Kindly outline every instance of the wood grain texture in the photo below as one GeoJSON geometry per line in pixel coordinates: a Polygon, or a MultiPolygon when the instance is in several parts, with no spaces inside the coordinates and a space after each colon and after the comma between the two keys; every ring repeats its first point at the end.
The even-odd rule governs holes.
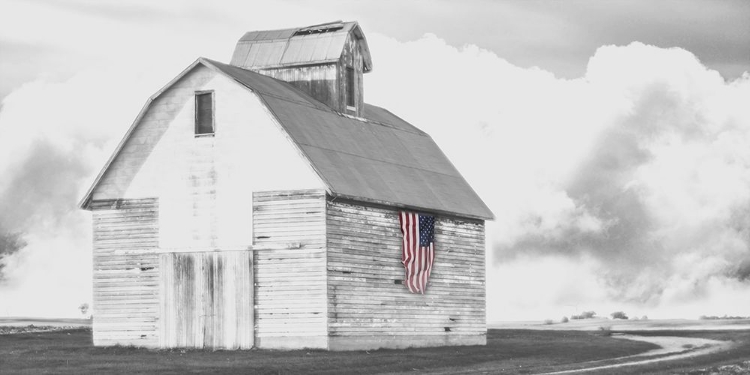
{"type": "Polygon", "coordinates": [[[94,345],[130,344],[149,347],[240,348],[252,347],[281,349],[312,348],[343,350],[445,345],[475,345],[484,343],[486,334],[485,297],[484,222],[437,216],[435,231],[436,260],[426,294],[412,295],[402,284],[404,272],[401,262],[401,237],[396,210],[378,206],[369,206],[328,198],[323,190],[253,192],[253,233],[255,242],[251,250],[172,252],[158,253],[158,205],[156,199],[95,201],[94,220],[94,345]]]}
{"type": "Polygon", "coordinates": [[[340,108],[339,89],[339,83],[337,79],[337,71],[336,64],[321,64],[309,66],[266,69],[259,69],[258,73],[272,77],[287,82],[309,94],[316,99],[332,108],[340,108]]]}
{"type": "Polygon", "coordinates": [[[338,99],[341,103],[340,112],[359,117],[363,117],[364,109],[364,101],[363,74],[364,70],[362,48],[358,39],[351,33],[348,34],[341,57],[337,65],[338,82],[338,99]],[[346,68],[351,67],[354,71],[354,88],[349,91],[353,92],[355,97],[353,101],[355,104],[354,108],[347,107],[347,89],[346,68]]]}
{"type": "Polygon", "coordinates": [[[396,210],[380,207],[362,206],[351,202],[328,200],[327,216],[328,328],[331,350],[364,349],[455,344],[475,345],[484,343],[486,334],[484,223],[474,220],[466,220],[437,216],[435,228],[435,263],[425,295],[412,294],[403,285],[404,269],[401,263],[401,235],[396,210]]]}
{"type": "Polygon", "coordinates": [[[152,250],[158,246],[158,203],[156,199],[142,199],[132,200],[120,199],[120,200],[92,203],[93,211],[93,300],[94,317],[93,326],[93,345],[112,345],[116,344],[154,347],[158,346],[158,313],[159,305],[158,288],[159,282],[158,257],[153,253],[128,253],[121,250],[136,249],[148,249],[152,250]]]}
{"type": "Polygon", "coordinates": [[[160,347],[165,348],[185,347],[223,349],[248,349],[253,347],[254,329],[252,255],[252,251],[230,251],[226,252],[166,253],[159,254],[160,268],[161,321],[160,330],[160,347]]]}
{"type": "Polygon", "coordinates": [[[254,192],[253,197],[253,219],[254,247],[277,247],[279,248],[255,251],[255,265],[256,345],[260,348],[291,349],[307,347],[312,348],[327,348],[325,245],[325,211],[326,207],[325,192],[321,190],[300,190],[292,191],[254,192]]]}

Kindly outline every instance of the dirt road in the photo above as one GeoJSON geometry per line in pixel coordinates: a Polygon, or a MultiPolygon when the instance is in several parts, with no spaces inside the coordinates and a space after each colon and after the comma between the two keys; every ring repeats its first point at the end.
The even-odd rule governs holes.
{"type": "Polygon", "coordinates": [[[642,365],[657,362],[681,359],[713,353],[731,348],[732,343],[727,341],[722,341],[699,338],[667,336],[643,336],[622,334],[612,336],[612,337],[622,339],[649,342],[660,346],[661,348],[652,350],[647,352],[626,357],[615,358],[607,361],[625,361],[623,362],[606,365],[596,365],[605,361],[597,361],[585,363],[586,367],[582,369],[569,370],[546,373],[544,375],[579,373],[630,366],[642,365]]]}

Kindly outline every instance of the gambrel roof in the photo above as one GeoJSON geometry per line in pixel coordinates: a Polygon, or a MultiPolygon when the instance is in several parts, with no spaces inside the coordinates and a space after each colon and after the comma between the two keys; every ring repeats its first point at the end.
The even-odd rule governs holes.
{"type": "MultiPolygon", "coordinates": [[[[331,196],[404,208],[481,219],[492,219],[492,213],[439,148],[430,136],[387,110],[371,105],[365,106],[365,118],[357,118],[336,112],[290,84],[249,70],[203,58],[200,58],[171,83],[200,64],[220,72],[258,95],[281,126],[327,187],[328,192],[331,196]]],[[[119,147],[80,204],[84,208],[88,207],[94,190],[104,172],[119,151],[119,147]]],[[[169,88],[170,84],[152,97],[149,103],[169,88]]],[[[148,109],[148,102],[142,113],[148,109]]]]}
{"type": "Polygon", "coordinates": [[[274,68],[326,63],[338,61],[342,54],[347,37],[350,32],[361,42],[364,67],[364,72],[372,71],[372,63],[368,46],[363,33],[357,22],[346,22],[337,21],[329,23],[307,27],[277,30],[247,32],[237,43],[230,64],[249,69],[274,68]]]}

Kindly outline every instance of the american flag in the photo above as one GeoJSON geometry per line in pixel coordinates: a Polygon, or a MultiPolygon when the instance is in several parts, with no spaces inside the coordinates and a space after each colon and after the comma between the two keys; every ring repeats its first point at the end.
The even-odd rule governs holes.
{"type": "Polygon", "coordinates": [[[412,293],[420,293],[424,294],[431,272],[434,259],[434,226],[435,218],[431,216],[407,212],[400,212],[399,219],[403,236],[403,241],[402,262],[405,268],[405,284],[412,293]]]}

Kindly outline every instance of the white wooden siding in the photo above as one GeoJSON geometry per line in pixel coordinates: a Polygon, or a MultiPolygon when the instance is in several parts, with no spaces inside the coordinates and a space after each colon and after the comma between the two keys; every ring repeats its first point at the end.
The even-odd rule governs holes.
{"type": "Polygon", "coordinates": [[[94,345],[111,345],[118,344],[154,347],[158,345],[158,331],[159,301],[158,292],[159,280],[158,260],[154,250],[158,244],[158,201],[153,199],[96,202],[93,208],[93,307],[94,311],[93,332],[94,345]]]}
{"type": "Polygon", "coordinates": [[[263,348],[327,348],[326,312],[325,231],[325,192],[321,190],[258,192],[254,194],[253,220],[255,239],[255,262],[256,346],[263,348]]]}
{"type": "Polygon", "coordinates": [[[452,344],[481,344],[485,342],[486,329],[485,310],[485,278],[484,223],[437,217],[435,228],[435,259],[432,273],[425,295],[411,294],[403,284],[404,269],[401,263],[401,234],[396,210],[370,207],[334,200],[328,202],[327,230],[328,310],[328,327],[331,349],[420,346],[452,344]]]}

